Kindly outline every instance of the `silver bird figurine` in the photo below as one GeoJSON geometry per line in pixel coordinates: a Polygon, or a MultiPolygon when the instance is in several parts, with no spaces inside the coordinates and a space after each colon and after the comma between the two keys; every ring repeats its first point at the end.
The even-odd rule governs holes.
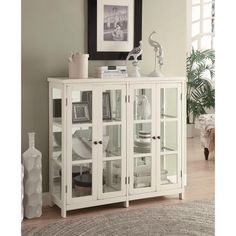
{"type": "Polygon", "coordinates": [[[142,40],[141,42],[140,40],[139,45],[140,46],[136,47],[130,51],[126,59],[127,60],[129,60],[132,56],[134,59],[134,61],[138,61],[138,59],[137,59],[142,53],[142,40]]]}
{"type": "Polygon", "coordinates": [[[163,62],[164,60],[164,54],[163,50],[161,46],[157,41],[153,40],[153,35],[156,34],[156,31],[153,31],[149,36],[148,40],[150,45],[153,47],[154,47],[155,55],[155,67],[154,71],[149,75],[152,76],[163,76],[160,71],[159,73],[157,70],[157,57],[158,59],[158,63],[160,67],[161,70],[161,66],[165,63],[163,62]]]}

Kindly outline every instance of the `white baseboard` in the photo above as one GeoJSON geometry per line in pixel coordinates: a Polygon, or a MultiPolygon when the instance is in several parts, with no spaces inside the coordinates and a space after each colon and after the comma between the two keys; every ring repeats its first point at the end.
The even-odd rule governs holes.
{"type": "Polygon", "coordinates": [[[42,195],[42,202],[43,206],[49,206],[50,204],[50,196],[49,192],[44,192],[42,195]]]}

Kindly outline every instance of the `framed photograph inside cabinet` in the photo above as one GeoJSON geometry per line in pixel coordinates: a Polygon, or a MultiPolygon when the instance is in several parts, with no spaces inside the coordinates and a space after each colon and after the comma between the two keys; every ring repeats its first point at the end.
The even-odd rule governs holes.
{"type": "Polygon", "coordinates": [[[88,51],[90,60],[125,60],[128,54],[133,48],[138,46],[141,39],[142,31],[142,0],[116,0],[118,1],[110,0],[88,0],[88,51]]]}
{"type": "Polygon", "coordinates": [[[110,93],[108,92],[103,92],[103,120],[112,120],[111,102],[110,93]]]}
{"type": "Polygon", "coordinates": [[[89,113],[88,103],[86,102],[74,102],[76,103],[72,103],[72,123],[78,123],[89,122],[91,121],[89,113]]]}

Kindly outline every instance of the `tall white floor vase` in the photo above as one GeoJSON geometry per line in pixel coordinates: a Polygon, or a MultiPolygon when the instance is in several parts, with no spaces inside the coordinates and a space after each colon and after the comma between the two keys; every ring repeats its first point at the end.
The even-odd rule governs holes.
{"type": "Polygon", "coordinates": [[[35,133],[28,133],[29,137],[29,148],[23,154],[24,176],[24,216],[27,218],[32,219],[30,218],[40,217],[42,214],[42,176],[41,172],[42,160],[42,155],[40,151],[35,148],[35,133]]]}
{"type": "Polygon", "coordinates": [[[23,183],[24,179],[24,167],[22,163],[21,165],[21,220],[23,220],[24,216],[24,207],[23,203],[24,195],[24,181],[23,183]]]}

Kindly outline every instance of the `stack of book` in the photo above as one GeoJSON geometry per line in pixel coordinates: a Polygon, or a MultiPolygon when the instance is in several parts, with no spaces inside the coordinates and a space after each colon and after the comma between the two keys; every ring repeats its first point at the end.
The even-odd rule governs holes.
{"type": "Polygon", "coordinates": [[[127,68],[126,66],[102,66],[100,67],[96,67],[95,72],[95,77],[98,78],[123,78],[128,77],[127,68]]]}

